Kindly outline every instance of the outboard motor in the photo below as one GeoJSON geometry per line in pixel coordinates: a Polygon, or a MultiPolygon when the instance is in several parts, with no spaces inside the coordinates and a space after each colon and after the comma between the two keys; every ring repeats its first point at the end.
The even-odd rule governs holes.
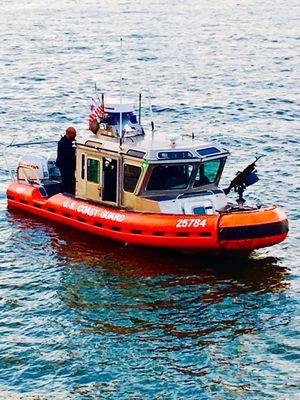
{"type": "Polygon", "coordinates": [[[52,153],[48,156],[47,160],[49,175],[49,179],[52,180],[56,180],[60,181],[61,180],[61,176],[59,168],[56,165],[56,153],[52,153]]]}
{"type": "Polygon", "coordinates": [[[25,156],[20,157],[18,161],[17,174],[17,180],[23,180],[32,183],[49,179],[49,173],[47,164],[47,160],[41,156],[23,155],[25,156]]]}

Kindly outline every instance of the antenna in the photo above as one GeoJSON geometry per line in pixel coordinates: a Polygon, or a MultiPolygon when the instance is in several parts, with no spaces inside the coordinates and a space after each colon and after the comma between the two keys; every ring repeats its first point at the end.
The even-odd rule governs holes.
{"type": "Polygon", "coordinates": [[[139,109],[138,122],[140,126],[141,124],[141,109],[142,99],[142,95],[143,94],[139,93],[139,109]]]}
{"type": "Polygon", "coordinates": [[[122,105],[123,87],[123,78],[122,73],[123,55],[123,46],[122,44],[123,40],[124,39],[120,38],[120,126],[119,131],[120,129],[119,136],[121,138],[123,138],[122,119],[122,105]]]}
{"type": "Polygon", "coordinates": [[[151,94],[149,82],[148,76],[147,78],[148,94],[148,101],[149,105],[150,117],[152,133],[154,132],[154,124],[152,110],[151,98],[151,94]]]}
{"type": "Polygon", "coordinates": [[[101,101],[99,97],[97,83],[95,80],[94,83],[95,92],[97,96],[99,103],[100,105],[101,103],[101,101]]]}
{"type": "Polygon", "coordinates": [[[154,130],[154,126],[153,117],[152,110],[151,97],[150,92],[148,98],[149,106],[150,116],[151,124],[151,128],[153,132],[154,130]]]}

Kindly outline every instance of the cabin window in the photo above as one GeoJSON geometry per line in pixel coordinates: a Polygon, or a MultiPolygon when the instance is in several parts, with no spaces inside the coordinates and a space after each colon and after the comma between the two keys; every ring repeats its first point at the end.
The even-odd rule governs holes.
{"type": "Polygon", "coordinates": [[[128,155],[133,157],[140,158],[142,159],[146,153],[145,152],[132,149],[129,149],[127,152],[128,155]]]}
{"type": "MultiPolygon", "coordinates": [[[[118,125],[120,122],[120,113],[113,112],[109,112],[109,114],[106,120],[104,121],[106,122],[110,125],[118,125]]],[[[122,113],[122,125],[124,126],[127,124],[132,123],[136,123],[136,118],[133,114],[132,112],[124,112],[126,113],[122,113]]]]}
{"type": "Polygon", "coordinates": [[[206,148],[197,150],[197,153],[201,156],[207,156],[219,153],[221,152],[220,150],[214,147],[209,147],[211,148],[206,148]]]}
{"type": "Polygon", "coordinates": [[[184,189],[188,187],[190,180],[194,167],[192,164],[178,164],[176,165],[161,165],[154,167],[147,186],[147,190],[157,191],[158,190],[175,190],[184,189]]]}
{"type": "Polygon", "coordinates": [[[215,159],[217,160],[213,160],[202,163],[199,167],[196,175],[193,187],[195,188],[216,182],[219,172],[221,164],[221,159],[215,159]]]}
{"type": "Polygon", "coordinates": [[[94,159],[90,158],[87,158],[87,181],[97,183],[101,182],[100,181],[100,164],[99,160],[94,159]]]}
{"type": "Polygon", "coordinates": [[[124,164],[124,189],[125,191],[133,193],[135,189],[141,173],[141,168],[137,166],[128,164],[124,164]]]}
{"type": "Polygon", "coordinates": [[[183,159],[193,158],[193,154],[189,151],[175,151],[169,152],[171,151],[168,151],[164,152],[158,152],[157,157],[160,159],[174,160],[183,159]]]}
{"type": "Polygon", "coordinates": [[[81,156],[81,179],[85,179],[85,156],[83,153],[81,156]]]}

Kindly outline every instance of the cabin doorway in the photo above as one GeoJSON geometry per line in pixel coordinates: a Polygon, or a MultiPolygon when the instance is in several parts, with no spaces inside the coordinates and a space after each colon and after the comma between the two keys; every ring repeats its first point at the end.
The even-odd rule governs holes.
{"type": "Polygon", "coordinates": [[[118,164],[117,159],[107,158],[109,157],[103,157],[102,164],[103,177],[102,200],[105,201],[116,203],[117,201],[117,180],[118,173],[117,175],[118,164]]]}

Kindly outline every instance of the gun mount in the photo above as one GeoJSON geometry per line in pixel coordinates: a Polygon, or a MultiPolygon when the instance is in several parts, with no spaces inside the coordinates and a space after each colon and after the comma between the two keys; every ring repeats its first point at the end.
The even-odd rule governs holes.
{"type": "Polygon", "coordinates": [[[235,177],[230,183],[228,187],[224,189],[224,193],[227,195],[231,191],[232,187],[236,193],[237,191],[239,198],[238,196],[237,202],[240,207],[242,207],[246,201],[243,197],[244,192],[246,188],[247,187],[258,182],[259,178],[256,174],[256,162],[262,157],[261,156],[257,157],[256,157],[255,161],[250,164],[242,171],[238,171],[235,177]]]}

